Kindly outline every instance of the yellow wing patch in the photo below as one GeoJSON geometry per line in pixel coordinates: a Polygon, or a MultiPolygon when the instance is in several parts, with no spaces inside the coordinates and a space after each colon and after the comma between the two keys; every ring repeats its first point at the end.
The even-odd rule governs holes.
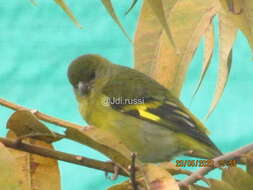
{"type": "Polygon", "coordinates": [[[153,114],[145,110],[139,109],[138,110],[138,111],[140,115],[141,116],[148,119],[155,121],[159,121],[161,118],[156,115],[153,114]]]}
{"type": "Polygon", "coordinates": [[[149,111],[146,110],[149,108],[156,108],[160,106],[162,104],[159,102],[148,102],[150,103],[138,104],[133,105],[129,105],[125,107],[124,106],[124,111],[137,110],[140,116],[144,117],[145,118],[150,120],[157,121],[161,120],[162,119],[158,116],[149,112],[149,111]]]}

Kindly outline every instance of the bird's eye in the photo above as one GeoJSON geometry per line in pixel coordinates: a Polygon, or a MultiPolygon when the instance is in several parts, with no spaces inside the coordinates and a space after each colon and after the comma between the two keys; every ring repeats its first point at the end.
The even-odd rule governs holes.
{"type": "Polygon", "coordinates": [[[90,81],[94,79],[95,79],[95,72],[92,72],[90,76],[90,81]]]}

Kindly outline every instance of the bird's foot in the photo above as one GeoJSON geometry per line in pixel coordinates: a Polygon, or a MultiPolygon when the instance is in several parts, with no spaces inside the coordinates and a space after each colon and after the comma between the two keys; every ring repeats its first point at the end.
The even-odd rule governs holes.
{"type": "Polygon", "coordinates": [[[91,130],[95,127],[91,125],[88,125],[84,127],[83,130],[86,131],[87,131],[91,130]]]}
{"type": "Polygon", "coordinates": [[[31,109],[29,111],[33,114],[35,114],[39,111],[36,109],[31,109]]]}
{"type": "Polygon", "coordinates": [[[116,180],[118,178],[119,174],[119,169],[120,171],[119,165],[118,167],[116,163],[112,161],[108,161],[108,162],[113,164],[114,166],[114,172],[110,177],[108,173],[109,172],[105,172],[106,179],[107,178],[111,180],[116,180]]]}

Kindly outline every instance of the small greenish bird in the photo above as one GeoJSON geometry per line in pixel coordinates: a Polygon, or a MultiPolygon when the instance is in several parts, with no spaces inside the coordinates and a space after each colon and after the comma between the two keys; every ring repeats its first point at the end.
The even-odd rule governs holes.
{"type": "Polygon", "coordinates": [[[137,152],[138,158],[144,162],[161,162],[170,160],[177,155],[190,153],[197,157],[210,159],[222,154],[207,135],[207,130],[204,126],[170,91],[148,76],[136,70],[127,67],[114,64],[101,56],[89,54],[81,56],[74,60],[70,65],[68,69],[68,78],[74,89],[75,94],[79,104],[80,113],[87,122],[91,125],[110,132],[119,138],[128,148],[131,152],[137,152]]]}

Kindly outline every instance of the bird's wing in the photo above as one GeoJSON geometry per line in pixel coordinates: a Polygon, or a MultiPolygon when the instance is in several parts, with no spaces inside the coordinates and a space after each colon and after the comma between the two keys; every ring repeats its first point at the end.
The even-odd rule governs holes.
{"type": "Polygon", "coordinates": [[[129,75],[122,73],[112,80],[111,80],[104,86],[103,93],[112,100],[117,100],[115,99],[121,100],[116,103],[111,102],[111,106],[113,109],[125,114],[132,116],[139,119],[154,123],[157,125],[165,127],[173,131],[182,133],[187,135],[207,145],[216,149],[216,147],[209,138],[206,133],[205,128],[190,112],[177,98],[173,97],[167,89],[163,87],[158,83],[146,76],[139,73],[129,75]],[[122,88],[127,81],[127,86],[122,88]],[[134,78],[137,80],[132,80],[134,78]]]}

